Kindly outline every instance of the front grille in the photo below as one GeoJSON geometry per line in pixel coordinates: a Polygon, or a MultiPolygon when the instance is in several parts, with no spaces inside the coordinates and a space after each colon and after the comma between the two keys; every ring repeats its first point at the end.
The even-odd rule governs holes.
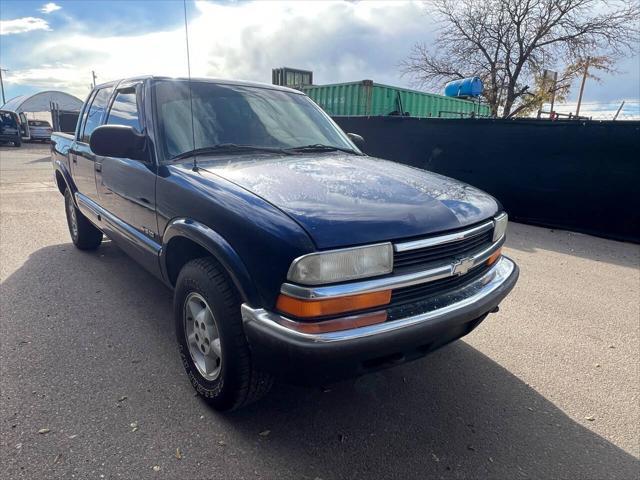
{"type": "Polygon", "coordinates": [[[456,289],[482,276],[491,267],[485,263],[475,268],[464,275],[449,277],[431,282],[415,285],[393,290],[389,307],[393,307],[422,300],[436,293],[439,295],[456,289]]]}
{"type": "Polygon", "coordinates": [[[492,244],[493,228],[476,236],[465,239],[439,245],[401,252],[394,252],[394,271],[406,269],[415,269],[436,262],[444,261],[450,263],[457,258],[464,257],[488,247],[492,244]]]}

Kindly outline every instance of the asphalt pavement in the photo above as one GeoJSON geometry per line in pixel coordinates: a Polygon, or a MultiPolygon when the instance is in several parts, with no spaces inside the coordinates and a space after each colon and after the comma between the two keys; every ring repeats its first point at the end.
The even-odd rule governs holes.
{"type": "Polygon", "coordinates": [[[512,223],[505,250],[522,268],[519,283],[500,309],[468,336],[415,363],[323,388],[299,388],[278,383],[268,397],[245,409],[225,416],[212,410],[194,394],[178,358],[171,311],[172,293],[107,240],[95,253],[80,252],[72,246],[66,226],[63,199],[53,183],[47,145],[25,145],[21,148],[0,147],[0,478],[6,479],[374,479],[512,479],[527,478],[632,479],[640,476],[640,246],[571,233],[512,223]]]}

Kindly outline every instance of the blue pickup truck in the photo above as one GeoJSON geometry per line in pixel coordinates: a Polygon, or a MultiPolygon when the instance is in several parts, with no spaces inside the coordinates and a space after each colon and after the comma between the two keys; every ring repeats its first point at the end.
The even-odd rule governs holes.
{"type": "Polygon", "coordinates": [[[52,134],[52,160],[57,186],[65,198],[67,222],[73,243],[81,250],[98,249],[104,234],[174,291],[175,330],[182,363],[194,388],[218,410],[236,409],[265,395],[275,378],[306,384],[321,384],[413,360],[469,333],[500,303],[517,282],[518,266],[502,253],[508,217],[494,198],[468,185],[434,174],[362,154],[362,137],[344,133],[315,103],[298,91],[271,85],[217,80],[143,77],[97,85],[85,103],[74,135],[52,134]]]}

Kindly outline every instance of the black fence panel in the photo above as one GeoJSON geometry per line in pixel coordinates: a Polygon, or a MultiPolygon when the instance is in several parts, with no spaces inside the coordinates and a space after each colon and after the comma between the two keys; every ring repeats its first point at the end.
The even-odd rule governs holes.
{"type": "Polygon", "coordinates": [[[60,131],[67,133],[74,133],[75,131],[79,115],[79,112],[75,112],[61,111],[59,117],[60,131]]]}
{"type": "Polygon", "coordinates": [[[364,150],[368,154],[439,173],[461,180],[489,192],[501,201],[512,218],[521,222],[560,228],[640,243],[640,122],[561,121],[482,119],[469,120],[445,119],[422,119],[407,117],[333,117],[344,131],[362,135],[366,142],[364,150]]]}

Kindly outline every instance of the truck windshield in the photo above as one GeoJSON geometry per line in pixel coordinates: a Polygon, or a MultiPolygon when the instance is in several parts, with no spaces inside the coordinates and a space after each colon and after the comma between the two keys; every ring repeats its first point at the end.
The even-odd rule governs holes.
{"type": "MultiPolygon", "coordinates": [[[[155,98],[164,153],[167,158],[179,157],[189,151],[229,144],[276,149],[286,149],[316,145],[324,147],[334,147],[338,150],[356,151],[343,132],[306,96],[273,89],[248,86],[221,84],[192,80],[190,101],[189,82],[180,80],[168,80],[155,83],[155,98]],[[191,102],[193,106],[193,133],[192,131],[191,102]]],[[[235,151],[247,153],[242,148],[235,151]]]]}

